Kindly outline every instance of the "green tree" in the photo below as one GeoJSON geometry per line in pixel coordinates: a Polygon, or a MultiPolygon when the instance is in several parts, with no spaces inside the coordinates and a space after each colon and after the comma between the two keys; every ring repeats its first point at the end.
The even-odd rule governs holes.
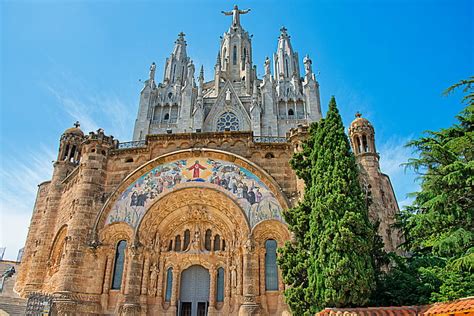
{"type": "Polygon", "coordinates": [[[462,101],[466,103],[466,108],[457,117],[458,123],[448,128],[437,131],[427,131],[426,135],[407,144],[418,152],[418,157],[410,159],[406,166],[415,170],[419,175],[422,189],[414,194],[415,199],[412,205],[403,210],[400,217],[400,223],[406,239],[405,248],[412,256],[408,258],[393,257],[393,267],[390,272],[381,276],[377,292],[380,294],[376,303],[380,305],[393,304],[426,304],[430,302],[451,300],[474,295],[474,160],[474,76],[456,84],[447,89],[445,95],[461,87],[466,94],[462,101]]]}
{"type": "Polygon", "coordinates": [[[374,230],[368,219],[368,209],[359,183],[358,170],[334,97],[330,101],[327,116],[318,123],[312,124],[307,141],[303,145],[303,151],[293,157],[291,164],[300,178],[304,180],[306,186],[303,199],[299,205],[285,213],[285,218],[294,234],[294,242],[286,244],[280,252],[279,262],[285,282],[291,286],[285,293],[289,306],[296,315],[310,315],[325,307],[361,306],[367,303],[374,285],[374,266],[370,253],[373,248],[374,230]]]}

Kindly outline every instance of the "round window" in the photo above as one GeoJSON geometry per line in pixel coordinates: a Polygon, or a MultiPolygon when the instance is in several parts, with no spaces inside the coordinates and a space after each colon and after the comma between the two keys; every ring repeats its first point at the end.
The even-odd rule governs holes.
{"type": "Polygon", "coordinates": [[[234,113],[230,112],[224,112],[219,118],[217,122],[217,131],[238,131],[239,129],[239,121],[237,117],[234,113]]]}

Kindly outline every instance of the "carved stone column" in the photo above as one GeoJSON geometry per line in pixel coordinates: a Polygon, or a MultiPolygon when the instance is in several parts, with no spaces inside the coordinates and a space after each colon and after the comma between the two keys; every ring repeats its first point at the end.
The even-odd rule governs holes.
{"type": "Polygon", "coordinates": [[[113,255],[109,254],[107,255],[106,256],[105,271],[104,278],[102,288],[101,303],[103,310],[107,310],[108,306],[108,293],[109,293],[112,269],[113,259],[113,255]]]}
{"type": "Polygon", "coordinates": [[[256,260],[254,258],[254,243],[250,235],[244,247],[243,262],[243,303],[240,308],[239,312],[239,316],[261,315],[259,312],[260,308],[257,302],[256,304],[254,279],[257,275],[256,274],[255,268],[257,264],[256,260]]]}
{"type": "Polygon", "coordinates": [[[266,294],[266,283],[265,274],[266,276],[265,269],[265,258],[266,252],[265,248],[261,248],[259,252],[259,276],[260,284],[259,290],[260,300],[262,308],[266,310],[267,308],[267,298],[265,294],[266,294]]]}
{"type": "Polygon", "coordinates": [[[124,304],[120,307],[120,315],[131,315],[129,316],[139,315],[141,310],[139,298],[141,288],[142,262],[142,252],[143,248],[137,243],[130,246],[130,252],[127,273],[127,277],[125,291],[125,300],[124,304]]]}
{"type": "Polygon", "coordinates": [[[143,283],[142,281],[141,294],[143,295],[147,295],[148,291],[148,281],[150,266],[150,261],[149,256],[146,256],[144,261],[142,277],[143,283]]]}
{"type": "Polygon", "coordinates": [[[171,298],[170,307],[169,311],[172,313],[176,313],[177,307],[177,299],[179,294],[180,286],[180,275],[181,275],[179,266],[177,266],[173,268],[173,276],[172,293],[171,298]]]}
{"type": "Polygon", "coordinates": [[[210,282],[209,301],[209,306],[208,311],[210,316],[214,315],[214,314],[216,310],[216,285],[217,287],[216,278],[217,269],[213,266],[209,271],[210,277],[210,282]]]}

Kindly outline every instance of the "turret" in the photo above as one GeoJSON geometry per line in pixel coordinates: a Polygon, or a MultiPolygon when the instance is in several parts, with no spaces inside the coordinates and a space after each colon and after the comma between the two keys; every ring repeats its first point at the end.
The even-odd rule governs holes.
{"type": "Polygon", "coordinates": [[[381,172],[379,162],[379,155],[376,151],[375,142],[375,133],[373,125],[358,112],[355,119],[351,124],[349,128],[349,136],[352,148],[360,168],[360,174],[361,186],[365,190],[369,206],[369,217],[372,222],[378,224],[378,234],[382,237],[385,251],[401,251],[397,248],[403,240],[402,232],[395,227],[396,215],[399,211],[392,185],[389,177],[381,172]]]}
{"type": "Polygon", "coordinates": [[[355,116],[357,117],[351,124],[349,128],[349,135],[351,143],[354,153],[359,160],[363,157],[371,157],[378,162],[379,156],[376,152],[375,145],[375,140],[374,138],[375,134],[374,129],[372,125],[367,119],[363,118],[361,114],[358,111],[355,116]]]}
{"type": "Polygon", "coordinates": [[[62,135],[60,141],[60,146],[57,161],[62,161],[71,163],[76,165],[79,163],[80,159],[81,144],[83,140],[84,134],[80,128],[79,122],[76,122],[73,127],[67,129],[62,135]]]}
{"type": "Polygon", "coordinates": [[[320,99],[319,84],[313,72],[312,65],[312,61],[307,54],[303,60],[305,68],[305,75],[303,85],[303,91],[305,100],[306,116],[310,121],[317,121],[321,119],[322,115],[321,110],[320,99]]]}

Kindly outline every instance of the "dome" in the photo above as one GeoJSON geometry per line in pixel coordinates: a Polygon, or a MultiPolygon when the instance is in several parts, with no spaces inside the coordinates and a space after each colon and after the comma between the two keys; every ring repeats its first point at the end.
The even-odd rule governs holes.
{"type": "Polygon", "coordinates": [[[350,128],[355,129],[359,127],[372,127],[371,123],[365,118],[360,117],[362,116],[362,114],[358,112],[355,114],[356,118],[352,123],[351,122],[350,128]]]}
{"type": "Polygon", "coordinates": [[[65,130],[63,134],[71,134],[80,136],[84,136],[84,134],[82,130],[80,129],[80,125],[78,121],[74,124],[74,127],[69,128],[65,130]]]}

